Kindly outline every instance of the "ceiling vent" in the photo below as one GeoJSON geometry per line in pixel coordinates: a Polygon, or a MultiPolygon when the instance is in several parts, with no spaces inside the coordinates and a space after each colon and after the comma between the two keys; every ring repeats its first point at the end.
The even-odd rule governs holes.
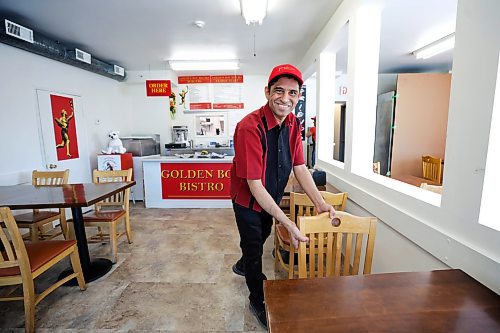
{"type": "Polygon", "coordinates": [[[86,63],[91,64],[92,63],[91,58],[92,60],[91,54],[81,50],[77,48],[75,48],[75,55],[76,59],[86,63]]]}
{"type": "Polygon", "coordinates": [[[122,67],[115,65],[114,66],[114,73],[118,75],[123,76],[125,75],[125,69],[122,67]]]}
{"type": "Polygon", "coordinates": [[[80,49],[67,45],[43,35],[9,20],[5,19],[5,25],[0,24],[0,42],[23,50],[55,60],[101,75],[120,81],[124,80],[126,76],[125,69],[110,63],[105,62],[80,49]]]}
{"type": "Polygon", "coordinates": [[[6,34],[20,39],[26,41],[30,43],[34,43],[33,34],[33,30],[27,28],[8,20],[5,20],[5,26],[6,34]]]}

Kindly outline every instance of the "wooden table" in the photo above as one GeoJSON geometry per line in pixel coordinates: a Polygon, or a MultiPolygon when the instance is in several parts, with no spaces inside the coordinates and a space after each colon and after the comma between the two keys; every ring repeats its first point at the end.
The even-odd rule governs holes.
{"type": "MultiPolygon", "coordinates": [[[[70,184],[58,186],[38,186],[28,185],[0,186],[0,206],[6,206],[13,210],[22,209],[63,208],[71,208],[74,223],[75,235],[80,259],[83,272],[86,282],[91,282],[101,277],[111,269],[112,263],[109,259],[98,258],[91,261],[89,253],[86,234],[83,220],[82,207],[88,207],[104,199],[135,185],[135,181],[130,182],[93,184],[95,183],[77,184],[70,184]]],[[[60,275],[60,278],[71,274],[73,270],[67,270],[60,275]]],[[[76,284],[76,278],[69,282],[76,284]]]]}
{"type": "Polygon", "coordinates": [[[316,333],[327,332],[377,332],[384,333],[391,332],[398,333],[411,332],[434,333],[462,332],[466,333],[477,332],[500,332],[500,296],[484,286],[460,270],[444,270],[440,271],[380,274],[326,278],[264,281],[264,289],[269,332],[273,333],[284,332],[312,332],[316,333]]]}
{"type": "Polygon", "coordinates": [[[399,175],[395,176],[391,176],[391,178],[410,184],[415,186],[420,187],[422,183],[426,183],[430,185],[438,185],[436,186],[442,185],[439,183],[434,181],[419,177],[411,175],[399,175]]]}

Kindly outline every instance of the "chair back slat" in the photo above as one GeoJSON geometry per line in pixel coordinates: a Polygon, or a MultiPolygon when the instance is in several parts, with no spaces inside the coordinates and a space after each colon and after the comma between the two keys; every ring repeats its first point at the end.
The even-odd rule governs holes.
{"type": "Polygon", "coordinates": [[[333,226],[328,213],[323,213],[319,215],[310,217],[299,217],[299,224],[301,232],[310,239],[309,244],[305,243],[300,243],[299,250],[299,278],[348,275],[359,275],[361,258],[364,256],[363,267],[363,274],[370,274],[373,257],[374,242],[376,231],[376,223],[377,219],[373,217],[358,217],[342,211],[337,211],[336,216],[341,221],[339,226],[333,226]],[[308,254],[308,263],[306,260],[306,254],[308,254]]]}
{"type": "MultiPolygon", "coordinates": [[[[93,170],[93,182],[96,183],[123,182],[132,181],[132,169],[128,169],[126,170],[117,170],[107,171],[93,170]]],[[[102,207],[121,207],[121,209],[127,209],[129,204],[129,200],[130,188],[128,188],[109,197],[100,202],[95,205],[96,210],[100,211],[102,207]]]]}

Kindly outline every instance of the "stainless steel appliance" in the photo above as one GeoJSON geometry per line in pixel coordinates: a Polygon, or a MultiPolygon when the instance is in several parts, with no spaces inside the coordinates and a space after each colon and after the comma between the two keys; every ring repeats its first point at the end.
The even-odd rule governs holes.
{"type": "Polygon", "coordinates": [[[189,146],[188,135],[188,127],[186,126],[172,126],[172,143],[181,144],[186,144],[186,146],[189,146]]]}
{"type": "Polygon", "coordinates": [[[147,156],[160,154],[160,134],[154,134],[152,135],[134,135],[125,137],[121,137],[122,142],[128,153],[129,151],[134,156],[147,156]]]}

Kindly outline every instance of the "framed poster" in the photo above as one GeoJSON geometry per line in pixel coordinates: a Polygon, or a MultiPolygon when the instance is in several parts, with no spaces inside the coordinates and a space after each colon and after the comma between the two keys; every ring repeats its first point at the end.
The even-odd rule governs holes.
{"type": "Polygon", "coordinates": [[[306,105],[306,87],[304,84],[301,88],[301,96],[295,108],[295,113],[296,117],[300,120],[300,123],[302,128],[301,130],[301,134],[302,140],[305,140],[305,117],[306,109],[305,111],[306,105]]]}

